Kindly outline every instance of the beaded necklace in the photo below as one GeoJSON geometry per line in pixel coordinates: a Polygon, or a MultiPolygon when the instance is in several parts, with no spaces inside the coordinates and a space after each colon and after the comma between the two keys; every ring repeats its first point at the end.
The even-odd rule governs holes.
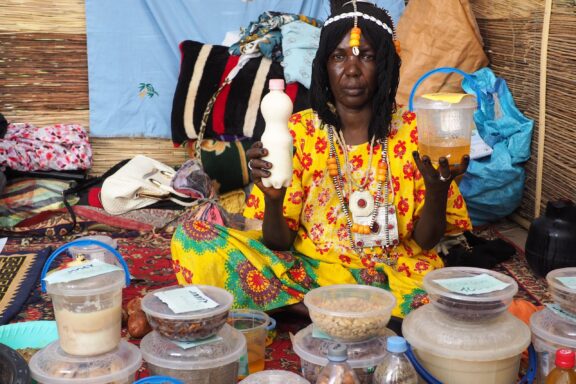
{"type": "Polygon", "coordinates": [[[393,247],[398,244],[398,234],[397,229],[392,236],[390,230],[395,228],[396,221],[395,216],[392,224],[389,215],[395,215],[395,208],[389,204],[389,187],[391,184],[391,178],[387,156],[388,138],[379,141],[382,147],[381,158],[378,163],[376,179],[378,182],[376,196],[374,199],[374,207],[370,215],[370,219],[367,225],[363,225],[353,222],[349,207],[346,203],[344,196],[344,181],[342,175],[342,171],[336,150],[334,134],[334,128],[328,125],[328,133],[330,149],[327,164],[328,173],[332,177],[336,192],[342,209],[346,219],[348,235],[351,247],[360,255],[364,255],[364,244],[361,240],[355,241],[353,233],[361,235],[368,235],[371,233],[378,233],[380,229],[379,225],[376,221],[382,201],[384,210],[384,239],[378,245],[385,249],[387,257],[385,260],[376,260],[390,265],[394,263],[390,259],[390,252],[393,247]]]}

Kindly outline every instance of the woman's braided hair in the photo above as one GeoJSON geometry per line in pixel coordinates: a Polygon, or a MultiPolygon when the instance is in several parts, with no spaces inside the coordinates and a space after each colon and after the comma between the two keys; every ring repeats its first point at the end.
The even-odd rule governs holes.
{"type": "MultiPolygon", "coordinates": [[[[375,134],[378,139],[384,139],[388,134],[392,116],[396,109],[395,99],[399,81],[400,63],[400,58],[395,48],[393,35],[374,22],[359,16],[357,25],[362,29],[362,34],[376,52],[377,78],[377,85],[372,104],[373,114],[369,129],[369,137],[375,134]]],[[[341,127],[340,120],[333,107],[334,103],[333,95],[330,89],[327,68],[327,62],[330,55],[354,25],[354,19],[350,17],[334,21],[322,28],[319,45],[313,64],[310,92],[310,100],[312,108],[323,122],[334,126],[338,131],[341,127]]],[[[357,2],[357,10],[362,13],[374,17],[394,30],[393,22],[387,11],[367,2],[357,2]]],[[[353,12],[353,7],[351,3],[347,3],[331,14],[329,19],[348,12],[353,12]]]]}

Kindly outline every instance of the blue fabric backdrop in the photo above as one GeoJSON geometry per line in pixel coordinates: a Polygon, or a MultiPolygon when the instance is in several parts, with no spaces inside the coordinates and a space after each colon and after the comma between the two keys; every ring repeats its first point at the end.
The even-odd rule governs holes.
{"type": "MultiPolygon", "coordinates": [[[[169,138],[172,100],[178,77],[180,54],[177,45],[184,40],[194,40],[211,44],[221,44],[228,31],[237,31],[257,19],[262,12],[271,10],[305,15],[325,20],[329,12],[329,0],[113,0],[86,0],[86,13],[88,57],[90,117],[90,135],[96,137],[139,136],[169,138]]],[[[404,9],[404,0],[381,0],[374,2],[388,9],[396,22],[404,9]]]]}

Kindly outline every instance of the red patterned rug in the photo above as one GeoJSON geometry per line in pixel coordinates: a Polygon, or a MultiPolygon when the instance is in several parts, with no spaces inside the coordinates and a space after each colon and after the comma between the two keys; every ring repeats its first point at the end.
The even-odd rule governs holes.
{"type": "MultiPolygon", "coordinates": [[[[134,278],[131,285],[125,289],[123,297],[125,303],[137,295],[141,296],[152,290],[177,283],[171,267],[170,252],[170,234],[164,233],[156,234],[152,232],[141,233],[136,231],[95,232],[95,229],[106,229],[95,223],[85,222],[80,224],[83,230],[81,234],[71,235],[68,227],[57,224],[50,227],[23,231],[16,237],[11,236],[5,248],[7,252],[24,251],[39,251],[50,246],[54,248],[80,237],[92,234],[104,234],[117,239],[119,251],[125,259],[134,278]]],[[[278,318],[277,335],[273,342],[266,350],[266,369],[282,369],[297,372],[301,369],[298,357],[292,350],[289,333],[294,333],[308,324],[305,320],[293,318],[286,314],[280,314],[278,318]]],[[[522,253],[518,250],[512,259],[500,265],[495,269],[511,276],[518,282],[520,289],[517,296],[538,305],[549,300],[545,281],[534,276],[529,269],[522,253]]],[[[12,322],[53,319],[53,312],[49,296],[40,293],[39,284],[30,294],[27,301],[12,322]]],[[[497,232],[489,230],[481,233],[488,238],[499,236],[497,232]]],[[[124,329],[123,335],[126,339],[138,345],[139,340],[131,339],[124,329]]],[[[143,377],[147,374],[145,366],[139,372],[143,377]]]]}

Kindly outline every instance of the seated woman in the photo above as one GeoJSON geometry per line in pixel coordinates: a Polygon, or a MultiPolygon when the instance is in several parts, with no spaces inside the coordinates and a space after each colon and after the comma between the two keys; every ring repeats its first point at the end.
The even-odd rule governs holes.
{"type": "Polygon", "coordinates": [[[263,148],[260,142],[247,151],[254,187],[247,201],[245,216],[263,220],[261,231],[241,231],[197,221],[185,223],[177,228],[171,244],[173,261],[179,283],[212,285],[225,288],[235,296],[235,306],[268,311],[302,302],[305,292],[316,287],[337,284],[362,284],[378,286],[391,291],[398,300],[392,315],[402,317],[428,300],[420,284],[426,273],[444,265],[433,248],[445,233],[465,230],[471,227],[464,201],[453,179],[464,172],[468,165],[468,157],[463,158],[459,166],[450,166],[445,158],[440,158],[437,170],[426,156],[420,159],[417,150],[417,131],[414,113],[397,110],[395,100],[399,77],[400,59],[395,47],[393,24],[387,12],[369,3],[353,1],[331,14],[322,29],[319,46],[313,66],[311,93],[311,109],[294,114],[288,123],[294,139],[293,178],[289,188],[277,189],[263,187],[262,180],[270,175],[271,164],[262,159],[272,148],[263,148]],[[355,24],[361,29],[351,32],[355,24]]]}

